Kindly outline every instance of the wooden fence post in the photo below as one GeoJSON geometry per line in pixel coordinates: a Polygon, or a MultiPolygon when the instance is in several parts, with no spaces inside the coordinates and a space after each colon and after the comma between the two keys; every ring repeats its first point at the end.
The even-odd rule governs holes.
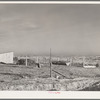
{"type": "Polygon", "coordinates": [[[26,57],[26,67],[27,65],[27,55],[26,57]]]}
{"type": "Polygon", "coordinates": [[[85,57],[83,57],[83,68],[85,65],[85,57]]]}
{"type": "Polygon", "coordinates": [[[37,55],[36,63],[39,63],[39,59],[37,55]]]}

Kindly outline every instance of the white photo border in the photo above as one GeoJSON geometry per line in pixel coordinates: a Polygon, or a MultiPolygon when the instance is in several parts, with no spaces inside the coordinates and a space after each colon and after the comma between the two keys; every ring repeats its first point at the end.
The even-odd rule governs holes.
{"type": "MultiPolygon", "coordinates": [[[[100,99],[100,92],[94,91],[96,92],[92,91],[50,91],[52,92],[48,91],[0,91],[0,99],[100,99]]],[[[100,4],[100,1],[0,1],[0,5],[3,4],[100,4]]]]}

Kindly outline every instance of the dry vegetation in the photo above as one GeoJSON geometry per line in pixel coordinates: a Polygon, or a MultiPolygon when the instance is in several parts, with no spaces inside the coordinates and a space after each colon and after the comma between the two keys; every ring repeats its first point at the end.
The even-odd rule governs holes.
{"type": "Polygon", "coordinates": [[[99,90],[100,78],[100,69],[99,67],[94,69],[88,69],[77,67],[71,66],[57,65],[53,65],[52,68],[54,70],[61,73],[62,74],[67,77],[64,77],[60,76],[59,79],[55,78],[55,75],[58,75],[53,72],[52,73],[52,78],[48,77],[50,76],[50,71],[49,66],[45,65],[40,68],[38,68],[34,66],[15,65],[10,65],[2,64],[0,66],[0,90],[23,90],[44,91],[56,90],[59,91],[69,91],[86,90],[99,90]]]}

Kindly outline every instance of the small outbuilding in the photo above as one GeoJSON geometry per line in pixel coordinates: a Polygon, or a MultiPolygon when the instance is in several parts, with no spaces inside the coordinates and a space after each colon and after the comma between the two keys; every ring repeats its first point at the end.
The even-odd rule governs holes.
{"type": "Polygon", "coordinates": [[[84,64],[83,67],[86,68],[96,68],[96,64],[84,64]]]}
{"type": "Polygon", "coordinates": [[[7,63],[13,63],[13,61],[14,53],[12,52],[8,52],[10,53],[6,53],[0,54],[0,62],[7,63]]]}

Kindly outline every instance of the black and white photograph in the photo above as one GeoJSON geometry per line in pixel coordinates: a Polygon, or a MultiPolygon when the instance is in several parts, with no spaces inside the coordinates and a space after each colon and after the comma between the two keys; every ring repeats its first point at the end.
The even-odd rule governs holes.
{"type": "Polygon", "coordinates": [[[33,4],[35,3],[30,4],[24,3],[26,4],[2,4],[1,2],[0,7],[0,91],[100,91],[100,4],[33,4]]]}

